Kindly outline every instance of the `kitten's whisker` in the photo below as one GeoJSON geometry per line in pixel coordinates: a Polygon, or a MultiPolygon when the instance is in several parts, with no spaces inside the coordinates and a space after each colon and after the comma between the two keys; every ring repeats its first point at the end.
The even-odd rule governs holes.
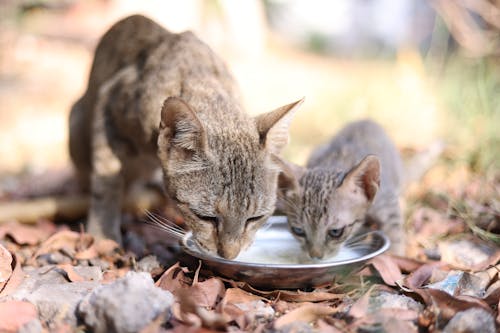
{"type": "Polygon", "coordinates": [[[369,231],[369,232],[358,235],[348,239],[344,244],[347,245],[352,245],[356,243],[364,242],[366,238],[370,237],[373,233],[373,231],[369,231]]]}

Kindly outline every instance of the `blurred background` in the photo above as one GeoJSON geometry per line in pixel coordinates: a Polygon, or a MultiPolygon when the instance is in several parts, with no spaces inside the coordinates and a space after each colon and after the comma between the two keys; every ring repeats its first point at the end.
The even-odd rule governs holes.
{"type": "Polygon", "coordinates": [[[84,92],[95,46],[99,38],[114,22],[130,14],[141,13],[154,19],[172,31],[192,30],[228,63],[240,84],[248,112],[252,114],[262,113],[305,96],[306,100],[293,122],[290,145],[285,152],[287,159],[303,164],[314,146],[326,141],[348,121],[370,117],[384,125],[404,153],[424,149],[437,140],[444,140],[448,145],[443,160],[446,167],[436,177],[440,182],[458,169],[459,179],[470,173],[485,174],[498,184],[499,179],[500,125],[500,0],[262,0],[186,0],[182,1],[164,0],[34,0],[28,1],[0,0],[0,177],[4,190],[18,175],[29,174],[39,175],[51,170],[70,174],[70,164],[67,153],[68,115],[72,103],[84,92]]]}

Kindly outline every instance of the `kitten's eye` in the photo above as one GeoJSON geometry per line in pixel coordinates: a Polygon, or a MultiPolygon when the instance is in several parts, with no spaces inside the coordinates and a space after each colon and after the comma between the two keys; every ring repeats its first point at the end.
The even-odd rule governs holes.
{"type": "Polygon", "coordinates": [[[291,232],[300,237],[305,237],[305,233],[304,229],[297,227],[291,227],[291,232]]]}
{"type": "Polygon", "coordinates": [[[213,224],[217,224],[219,219],[218,218],[217,216],[211,216],[199,214],[193,211],[192,212],[198,219],[213,223],[213,224]]]}
{"type": "Polygon", "coordinates": [[[337,238],[341,237],[344,231],[345,227],[341,227],[343,228],[335,229],[330,229],[328,232],[328,236],[330,236],[332,238],[337,238]]]}
{"type": "Polygon", "coordinates": [[[247,219],[246,223],[249,223],[254,222],[260,220],[265,216],[263,215],[259,215],[261,216],[255,216],[247,219]]]}

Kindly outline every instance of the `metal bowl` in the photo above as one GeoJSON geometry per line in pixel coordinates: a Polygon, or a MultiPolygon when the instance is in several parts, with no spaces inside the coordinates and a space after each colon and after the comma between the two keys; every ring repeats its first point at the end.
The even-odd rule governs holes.
{"type": "Polygon", "coordinates": [[[206,252],[198,246],[192,237],[191,233],[186,234],[182,240],[181,245],[184,252],[195,258],[203,261],[205,267],[216,273],[231,279],[246,282],[252,286],[264,289],[291,289],[317,286],[333,281],[334,277],[344,276],[352,273],[359,268],[368,260],[386,251],[390,245],[390,241],[382,232],[376,231],[359,236],[355,242],[341,248],[336,256],[316,261],[308,258],[302,251],[298,242],[291,234],[288,229],[286,217],[278,216],[272,216],[265,227],[258,231],[252,245],[232,261],[206,252]]]}

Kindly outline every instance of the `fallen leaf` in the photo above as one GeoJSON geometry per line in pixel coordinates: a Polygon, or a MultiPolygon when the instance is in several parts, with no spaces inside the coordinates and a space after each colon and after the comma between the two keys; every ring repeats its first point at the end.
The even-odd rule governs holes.
{"type": "Polygon", "coordinates": [[[454,297],[443,291],[429,288],[430,289],[421,289],[417,292],[420,294],[425,294],[429,295],[427,302],[426,300],[427,305],[436,305],[439,310],[439,314],[443,319],[447,320],[453,317],[457,312],[466,310],[475,307],[480,307],[491,313],[493,312],[491,308],[483,301],[479,299],[473,297],[467,296],[462,296],[454,297]]]}
{"type": "Polygon", "coordinates": [[[246,330],[248,325],[255,322],[259,319],[263,318],[267,320],[271,319],[275,315],[275,310],[268,303],[264,302],[265,298],[251,294],[239,288],[230,288],[226,290],[224,297],[219,304],[219,311],[236,322],[240,328],[246,330]]]}
{"type": "Polygon", "coordinates": [[[67,230],[63,230],[49,237],[46,241],[42,243],[40,247],[35,254],[33,258],[35,258],[43,254],[44,254],[60,250],[62,249],[71,250],[70,255],[74,256],[77,252],[82,251],[90,247],[93,242],[93,237],[88,234],[83,234],[72,231],[67,230]]]}
{"type": "Polygon", "coordinates": [[[35,305],[28,302],[11,300],[6,302],[0,303],[0,332],[18,332],[22,326],[33,320],[37,319],[37,311],[35,305]]]}
{"type": "Polygon", "coordinates": [[[413,272],[424,264],[424,262],[411,258],[402,257],[394,255],[391,255],[392,260],[399,268],[402,272],[409,273],[413,272]]]}
{"type": "Polygon", "coordinates": [[[352,306],[349,311],[349,315],[355,318],[362,318],[366,316],[368,312],[368,307],[370,298],[372,291],[376,289],[378,285],[372,285],[366,293],[355,302],[352,306]]]}
{"type": "MultiPolygon", "coordinates": [[[[319,332],[324,333],[342,333],[346,331],[345,327],[341,327],[344,329],[340,329],[327,323],[325,320],[321,319],[320,318],[317,322],[317,327],[319,332]]],[[[341,322],[337,325],[344,325],[343,322],[341,322]]]]}
{"type": "Polygon", "coordinates": [[[403,277],[399,268],[397,264],[393,261],[392,257],[388,255],[383,254],[373,258],[369,262],[379,273],[383,280],[386,284],[391,286],[395,286],[398,281],[402,280],[403,277]]]}
{"type": "Polygon", "coordinates": [[[99,239],[95,244],[95,248],[97,252],[100,256],[106,256],[111,255],[115,252],[121,249],[118,243],[113,240],[109,239],[99,239]]]}
{"type": "Polygon", "coordinates": [[[9,279],[12,273],[12,256],[10,252],[4,246],[0,244],[0,291],[1,291],[9,279]]]}
{"type": "Polygon", "coordinates": [[[34,226],[25,225],[15,221],[5,224],[0,226],[0,239],[7,235],[11,237],[17,244],[22,245],[36,245],[42,242],[48,238],[51,234],[55,232],[55,225],[48,221],[40,221],[34,226]]]}
{"type": "Polygon", "coordinates": [[[25,276],[20,263],[17,259],[16,255],[12,253],[12,261],[11,266],[12,268],[12,272],[8,280],[0,289],[0,297],[8,295],[12,293],[21,283],[24,279],[25,276]]]}
{"type": "Polygon", "coordinates": [[[174,293],[181,288],[183,288],[190,285],[186,281],[185,277],[185,273],[189,271],[187,268],[180,266],[180,263],[176,263],[165,271],[161,276],[155,283],[156,286],[168,291],[174,293]]]}
{"type": "Polygon", "coordinates": [[[70,282],[80,282],[85,281],[85,279],[77,273],[74,269],[72,265],[66,264],[61,264],[57,266],[57,267],[63,270],[66,274],[70,282]]]}
{"type": "Polygon", "coordinates": [[[345,294],[333,293],[329,291],[318,290],[314,290],[310,292],[306,292],[299,290],[295,291],[289,290],[276,290],[270,291],[260,290],[255,288],[244,282],[240,283],[231,280],[223,279],[221,280],[228,282],[234,286],[250,292],[257,295],[270,299],[278,299],[286,301],[295,302],[316,302],[329,301],[341,299],[345,297],[345,294]]]}
{"type": "Polygon", "coordinates": [[[278,318],[274,323],[274,328],[279,329],[291,323],[298,321],[309,323],[313,322],[319,319],[337,312],[337,309],[327,305],[310,303],[305,303],[304,305],[298,308],[293,310],[278,318]]]}

